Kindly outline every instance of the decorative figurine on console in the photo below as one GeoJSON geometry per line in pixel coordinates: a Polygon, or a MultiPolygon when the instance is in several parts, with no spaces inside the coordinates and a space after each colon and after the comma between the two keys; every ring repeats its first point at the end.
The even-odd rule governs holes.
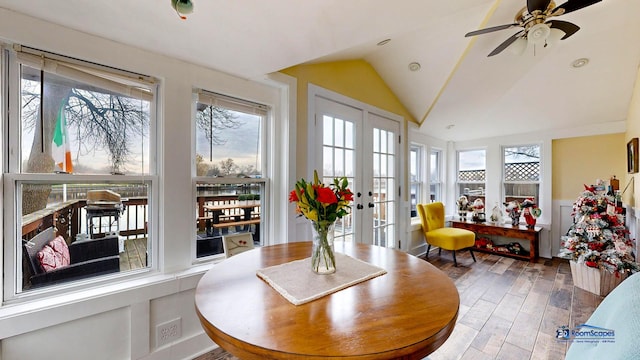
{"type": "Polygon", "coordinates": [[[472,216],[472,221],[477,222],[475,223],[485,222],[486,218],[485,217],[485,213],[484,209],[485,207],[483,201],[479,198],[473,201],[472,208],[473,213],[472,216]]]}
{"type": "Polygon", "coordinates": [[[498,203],[496,203],[492,210],[491,216],[490,217],[490,221],[497,224],[502,224],[503,220],[502,211],[502,209],[498,203]]]}
{"type": "Polygon", "coordinates": [[[524,216],[527,228],[533,229],[536,223],[536,219],[541,215],[541,210],[537,206],[532,198],[526,198],[520,206],[522,209],[523,216],[524,216]]]}
{"type": "Polygon", "coordinates": [[[507,203],[505,203],[506,208],[505,209],[506,213],[511,217],[512,223],[511,221],[512,226],[518,226],[521,213],[520,206],[518,202],[514,200],[507,203]]]}
{"type": "Polygon", "coordinates": [[[463,195],[459,197],[459,199],[455,202],[457,203],[459,219],[462,221],[466,221],[468,209],[469,209],[469,203],[467,197],[463,195]]]}

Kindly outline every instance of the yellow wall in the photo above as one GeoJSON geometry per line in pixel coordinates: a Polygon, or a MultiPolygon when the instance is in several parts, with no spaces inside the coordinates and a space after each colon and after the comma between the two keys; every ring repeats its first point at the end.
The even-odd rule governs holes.
{"type": "MultiPolygon", "coordinates": [[[[627,119],[627,130],[625,138],[625,143],[636,137],[640,137],[640,71],[636,76],[636,80],[634,92],[628,114],[627,119]]],[[[624,184],[630,183],[633,177],[633,181],[623,199],[626,204],[630,204],[635,208],[640,206],[638,199],[640,199],[640,179],[637,174],[627,174],[625,179],[624,184]]]]}
{"type": "Polygon", "coordinates": [[[584,188],[584,184],[589,185],[594,184],[597,179],[603,179],[608,186],[610,178],[614,175],[620,180],[621,191],[625,186],[626,164],[626,142],[624,133],[591,136],[552,140],[552,200],[575,200],[584,188]]]}
{"type": "MultiPolygon", "coordinates": [[[[307,115],[308,83],[313,84],[404,117],[408,121],[416,123],[416,119],[409,113],[370,64],[363,60],[353,60],[296,66],[280,71],[297,79],[297,139],[307,139],[307,126],[308,122],[307,115]]],[[[297,143],[297,161],[296,165],[297,177],[303,176],[306,169],[307,153],[306,141],[297,143]]]]}

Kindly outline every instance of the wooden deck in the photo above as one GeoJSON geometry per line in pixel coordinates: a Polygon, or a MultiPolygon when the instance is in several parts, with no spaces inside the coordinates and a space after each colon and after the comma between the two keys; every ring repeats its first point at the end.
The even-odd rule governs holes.
{"type": "Polygon", "coordinates": [[[137,269],[146,267],[146,260],[147,238],[139,238],[137,239],[133,239],[125,240],[125,251],[120,254],[120,272],[124,271],[137,269]]]}
{"type": "MultiPolygon", "coordinates": [[[[603,298],[573,286],[568,261],[559,259],[538,259],[535,263],[476,252],[477,263],[473,262],[468,251],[457,253],[458,267],[454,267],[451,252],[443,251],[441,257],[434,248],[430,253],[428,261],[446,273],[455,283],[460,295],[460,309],[455,329],[444,345],[426,358],[430,360],[461,359],[536,359],[563,359],[569,344],[555,341],[556,328],[565,325],[573,327],[586,321],[603,298]]],[[[211,360],[216,359],[237,360],[221,348],[196,358],[199,360],[211,360]]]]}

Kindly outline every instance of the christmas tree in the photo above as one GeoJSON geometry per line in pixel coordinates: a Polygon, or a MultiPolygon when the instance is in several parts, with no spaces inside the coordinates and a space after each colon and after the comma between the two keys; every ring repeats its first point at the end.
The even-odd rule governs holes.
{"type": "Polygon", "coordinates": [[[624,273],[633,273],[640,270],[639,264],[635,262],[633,251],[633,241],[629,240],[628,231],[624,223],[624,210],[614,194],[607,194],[602,190],[596,190],[594,186],[589,187],[585,185],[585,189],[574,203],[572,214],[574,222],[562,240],[559,256],[590,267],[604,269],[617,275],[624,273]]]}

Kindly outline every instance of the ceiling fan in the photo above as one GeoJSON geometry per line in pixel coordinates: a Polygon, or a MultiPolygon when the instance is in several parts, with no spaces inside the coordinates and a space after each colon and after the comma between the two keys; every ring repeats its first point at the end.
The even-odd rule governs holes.
{"type": "Polygon", "coordinates": [[[566,39],[579,30],[579,26],[569,22],[558,20],[548,20],[549,18],[558,16],[572,12],[600,2],[602,0],[569,0],[558,7],[553,0],[527,0],[527,5],[518,12],[513,23],[478,30],[467,33],[465,37],[473,36],[516,27],[520,27],[523,29],[510,37],[491,52],[488,56],[493,56],[498,54],[517,41],[521,44],[520,47],[524,50],[528,42],[536,44],[548,45],[546,41],[553,29],[561,30],[564,34],[560,40],[566,39]]]}

